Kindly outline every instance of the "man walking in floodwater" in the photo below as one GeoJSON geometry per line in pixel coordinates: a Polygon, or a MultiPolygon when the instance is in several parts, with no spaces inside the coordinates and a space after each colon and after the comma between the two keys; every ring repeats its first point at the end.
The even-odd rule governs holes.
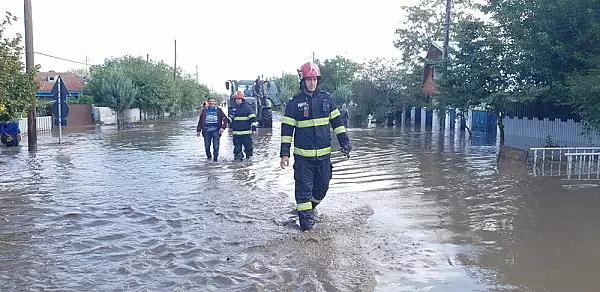
{"type": "Polygon", "coordinates": [[[216,100],[210,96],[207,101],[208,105],[202,108],[201,114],[198,122],[196,135],[199,137],[201,133],[204,138],[204,143],[207,159],[213,159],[213,161],[218,161],[219,148],[220,144],[220,138],[224,130],[227,126],[227,118],[224,112],[216,104],[216,100]],[[213,146],[213,152],[211,155],[211,143],[213,146]]]}
{"type": "Polygon", "coordinates": [[[252,135],[257,132],[257,121],[256,116],[251,107],[245,103],[245,99],[244,95],[241,91],[237,91],[234,97],[235,100],[235,104],[232,109],[232,116],[229,117],[230,126],[233,134],[234,154],[234,160],[243,160],[242,147],[243,146],[246,159],[250,159],[253,155],[253,144],[252,135]]]}
{"type": "Polygon", "coordinates": [[[346,105],[345,102],[342,106],[341,111],[340,109],[341,114],[342,122],[345,128],[348,129],[349,113],[346,105]]]}
{"type": "Polygon", "coordinates": [[[321,75],[319,67],[311,62],[303,64],[299,71],[300,79],[300,92],[291,98],[286,105],[281,127],[281,148],[280,155],[281,159],[280,166],[284,168],[289,165],[291,143],[294,139],[294,164],[295,196],[300,226],[303,231],[311,229],[314,224],[313,211],[325,196],[328,190],[333,168],[330,160],[331,148],[330,125],[333,129],[344,153],[348,155],[352,148],[348,135],[342,121],[340,112],[327,92],[321,91],[318,87],[321,75]]]}

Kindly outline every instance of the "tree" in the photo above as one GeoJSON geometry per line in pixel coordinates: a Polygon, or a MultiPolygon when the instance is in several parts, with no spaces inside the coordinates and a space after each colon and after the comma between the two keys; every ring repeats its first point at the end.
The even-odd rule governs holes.
{"type": "Polygon", "coordinates": [[[299,92],[299,78],[297,74],[284,74],[280,77],[274,78],[274,80],[278,90],[279,103],[285,105],[289,99],[299,92]]]}
{"type": "MultiPolygon", "coordinates": [[[[418,4],[411,6],[402,6],[405,16],[401,23],[401,27],[394,32],[399,38],[394,42],[394,46],[401,51],[401,66],[408,71],[418,67],[422,67],[425,61],[425,53],[431,42],[435,40],[442,40],[444,29],[446,0],[421,0],[418,4]]],[[[474,6],[474,0],[453,0],[452,21],[454,23],[471,15],[468,10],[474,6]]],[[[457,34],[452,28],[450,31],[451,40],[455,38],[457,34]]]]}
{"type": "Polygon", "coordinates": [[[329,92],[332,96],[337,106],[341,106],[341,104],[348,102],[352,85],[358,74],[361,67],[361,65],[351,60],[341,56],[335,56],[335,58],[330,59],[326,59],[321,63],[319,59],[314,61],[319,65],[322,76],[320,83],[320,89],[329,92]]]}
{"type": "Polygon", "coordinates": [[[487,4],[481,6],[481,10],[489,14],[512,41],[512,45],[519,53],[519,58],[514,63],[518,65],[513,72],[519,75],[518,79],[523,81],[519,89],[520,93],[538,101],[550,103],[560,103],[573,106],[589,129],[600,130],[600,122],[597,118],[597,113],[600,108],[600,98],[594,82],[598,80],[597,69],[600,64],[600,49],[597,45],[597,41],[600,37],[600,0],[575,0],[555,1],[547,0],[531,1],[509,0],[490,0],[487,4]]]}
{"type": "Polygon", "coordinates": [[[180,71],[174,79],[173,74],[173,68],[163,62],[146,61],[144,58],[126,55],[122,57],[107,59],[103,64],[90,67],[90,76],[87,83],[86,90],[89,94],[94,96],[97,103],[102,105],[107,103],[99,92],[102,82],[102,77],[109,71],[116,68],[131,80],[135,87],[137,94],[131,106],[138,108],[143,112],[147,113],[152,113],[156,117],[160,117],[163,113],[168,112],[174,115],[185,112],[193,111],[203,103],[210,94],[209,89],[204,85],[197,84],[193,76],[180,71]]]}
{"type": "Polygon", "coordinates": [[[17,21],[17,18],[7,11],[5,18],[0,21],[0,122],[16,121],[25,114],[27,109],[35,100],[38,87],[36,75],[39,69],[39,66],[27,73],[24,70],[24,65],[21,61],[24,49],[21,43],[22,38],[21,34],[17,34],[14,38],[9,38],[5,36],[7,26],[12,25],[12,22],[17,21]]]}
{"type": "Polygon", "coordinates": [[[134,103],[137,93],[137,89],[130,78],[125,75],[119,68],[112,68],[104,72],[104,74],[100,78],[100,87],[97,94],[105,101],[108,106],[117,113],[117,124],[119,130],[124,128],[124,120],[123,111],[130,108],[130,106],[134,103]]]}
{"type": "Polygon", "coordinates": [[[458,41],[460,49],[452,52],[451,57],[436,63],[435,68],[439,78],[437,82],[441,94],[436,97],[436,106],[438,111],[444,111],[448,108],[458,109],[464,112],[473,106],[486,105],[491,112],[498,114],[498,124],[500,131],[500,144],[503,145],[504,137],[502,114],[509,103],[525,97],[514,92],[519,86],[518,77],[515,73],[515,61],[518,54],[513,50],[509,39],[503,35],[501,28],[495,25],[476,20],[462,20],[456,27],[458,41]]]}
{"type": "Polygon", "coordinates": [[[378,58],[365,63],[360,73],[360,77],[354,86],[354,95],[352,100],[357,104],[356,112],[352,115],[364,120],[370,113],[379,124],[387,120],[388,125],[392,125],[398,114],[402,112],[406,106],[417,103],[418,92],[421,91],[415,86],[420,86],[421,82],[421,75],[414,71],[405,71],[399,70],[399,63],[397,59],[378,58]]]}

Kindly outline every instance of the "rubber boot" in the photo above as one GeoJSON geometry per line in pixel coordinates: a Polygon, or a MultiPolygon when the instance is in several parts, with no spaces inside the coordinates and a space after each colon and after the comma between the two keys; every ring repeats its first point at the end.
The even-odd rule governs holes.
{"type": "Polygon", "coordinates": [[[299,211],[298,213],[300,226],[302,231],[306,231],[312,229],[314,225],[313,210],[305,210],[303,211],[299,211]]]}
{"type": "Polygon", "coordinates": [[[312,205],[312,208],[313,210],[317,207],[319,203],[317,203],[313,201],[311,201],[312,205]]]}

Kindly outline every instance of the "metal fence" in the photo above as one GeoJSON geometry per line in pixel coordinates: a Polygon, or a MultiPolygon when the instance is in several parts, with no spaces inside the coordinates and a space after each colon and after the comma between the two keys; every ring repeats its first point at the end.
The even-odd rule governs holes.
{"type": "Polygon", "coordinates": [[[587,152],[583,153],[570,153],[566,154],[568,160],[567,165],[568,166],[567,173],[567,179],[588,180],[600,180],[600,153],[596,152],[587,152]]]}
{"type": "Polygon", "coordinates": [[[568,179],[585,179],[589,180],[594,179],[600,179],[600,147],[551,147],[547,148],[530,148],[533,153],[532,172],[533,176],[564,176],[568,179]]]}
{"type": "MultiPolygon", "coordinates": [[[[37,132],[42,132],[51,131],[52,129],[52,116],[46,116],[42,117],[36,117],[36,126],[37,132]]],[[[19,128],[23,134],[28,132],[28,122],[27,118],[23,118],[19,120],[19,128]]]]}

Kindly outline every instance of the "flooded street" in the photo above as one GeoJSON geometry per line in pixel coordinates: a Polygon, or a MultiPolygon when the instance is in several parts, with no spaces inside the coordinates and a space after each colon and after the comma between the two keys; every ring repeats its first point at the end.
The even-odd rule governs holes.
{"type": "Polygon", "coordinates": [[[233,162],[231,134],[222,136],[220,162],[206,161],[202,140],[195,136],[196,117],[176,119],[118,133],[113,126],[77,133],[65,132],[65,144],[55,145],[59,138],[41,134],[36,156],[28,154],[26,140],[20,149],[0,148],[0,284],[1,291],[571,291],[597,291],[596,273],[600,268],[600,188],[568,188],[557,178],[532,179],[518,172],[498,173],[495,146],[477,146],[459,137],[410,129],[349,129],[355,151],[349,160],[336,153],[333,157],[334,174],[327,197],[319,207],[315,231],[301,233],[296,226],[293,168],[279,169],[280,115],[273,129],[260,129],[255,139],[255,155],[252,161],[233,162]]]}

